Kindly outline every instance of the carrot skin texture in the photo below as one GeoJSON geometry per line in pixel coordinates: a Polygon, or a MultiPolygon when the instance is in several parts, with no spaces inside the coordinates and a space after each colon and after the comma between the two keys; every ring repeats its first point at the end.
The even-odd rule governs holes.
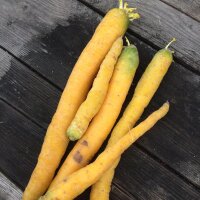
{"type": "Polygon", "coordinates": [[[128,27],[129,19],[125,10],[116,8],[109,11],[98,26],[92,38],[81,54],[68,80],[58,105],[57,109],[47,130],[43,145],[39,156],[38,161],[23,195],[23,200],[36,200],[46,191],[52,180],[55,172],[66,150],[69,141],[65,134],[68,127],[75,115],[80,105],[84,100],[91,86],[93,79],[97,72],[102,61],[116,39],[124,35],[128,27]]]}
{"type": "Polygon", "coordinates": [[[80,139],[87,129],[89,124],[92,119],[97,113],[102,105],[108,90],[109,83],[113,73],[115,65],[122,50],[123,46],[123,43],[122,36],[115,41],[110,50],[103,61],[100,67],[98,74],[93,83],[93,85],[87,96],[86,100],[82,103],[77,112],[67,131],[67,135],[71,141],[80,139]]]}
{"type": "MultiPolygon", "coordinates": [[[[162,49],[156,53],[154,57],[146,69],[144,73],[138,83],[135,90],[133,97],[131,101],[124,112],[123,115],[113,130],[109,139],[107,147],[111,146],[114,144],[130,130],[135,124],[142,114],[147,105],[148,105],[154,94],[157,90],[162,80],[169,68],[173,60],[172,53],[167,49],[162,49]]],[[[112,167],[106,172],[104,174],[92,187],[90,195],[90,200],[109,200],[109,194],[111,187],[112,180],[114,176],[115,169],[120,161],[120,158],[117,158],[112,167]]]]}
{"type": "Polygon", "coordinates": [[[88,164],[88,163],[92,158],[98,150],[108,135],[112,128],[120,112],[123,103],[125,99],[131,84],[137,68],[139,63],[139,60],[137,48],[133,46],[128,46],[130,47],[125,47],[120,56],[117,63],[111,80],[106,98],[101,108],[98,113],[94,118],[92,122],[84,135],[76,144],[68,156],[58,172],[58,173],[50,185],[50,189],[58,184],[67,176],[77,170],[88,164]]]}
{"type": "Polygon", "coordinates": [[[169,103],[165,103],[162,107],[150,115],[147,119],[142,122],[136,127],[134,128],[125,135],[115,144],[109,147],[102,152],[97,158],[94,162],[79,170],[70,175],[58,185],[53,189],[48,191],[45,196],[44,196],[39,200],[57,200],[55,199],[64,200],[69,200],[73,199],[82,193],[86,189],[98,180],[103,174],[123,152],[135,142],[139,138],[156,124],[156,122],[166,115],[169,110],[169,103]]]}

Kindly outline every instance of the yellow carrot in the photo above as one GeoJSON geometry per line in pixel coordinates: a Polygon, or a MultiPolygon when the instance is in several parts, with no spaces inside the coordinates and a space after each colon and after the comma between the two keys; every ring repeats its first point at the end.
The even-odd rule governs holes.
{"type": "Polygon", "coordinates": [[[121,154],[133,143],[146,132],[154,126],[156,122],[166,115],[169,109],[169,104],[165,103],[162,107],[150,115],[147,119],[142,122],[136,127],[134,128],[124,136],[115,144],[105,150],[100,154],[94,162],[79,170],[75,172],[67,177],[55,187],[47,192],[45,196],[44,196],[39,200],[57,200],[55,199],[64,200],[71,200],[79,195],[86,189],[98,180],[106,171],[121,154]]]}
{"type": "Polygon", "coordinates": [[[92,38],[81,54],[69,78],[60,100],[58,107],[48,128],[38,160],[38,162],[33,172],[23,195],[23,200],[35,200],[45,192],[49,185],[60,162],[62,157],[64,154],[68,144],[68,140],[65,134],[69,125],[74,117],[80,105],[84,100],[91,86],[93,79],[97,72],[102,61],[116,39],[124,35],[128,27],[129,21],[133,19],[138,18],[138,14],[127,8],[116,8],[109,11],[98,26],[92,38]]]}
{"type": "Polygon", "coordinates": [[[123,45],[123,41],[121,37],[115,41],[115,42],[106,56],[102,63],[100,67],[100,69],[93,83],[92,89],[89,92],[85,101],[82,103],[77,112],[67,131],[67,134],[70,140],[74,141],[75,140],[80,139],[85,132],[89,124],[92,119],[97,113],[102,105],[106,95],[111,77],[113,73],[114,67],[120,54],[122,50],[123,45]]]}
{"type": "Polygon", "coordinates": [[[59,170],[57,175],[54,179],[50,187],[51,188],[53,187],[61,181],[68,175],[84,166],[88,163],[98,150],[108,135],[112,128],[120,112],[123,103],[125,99],[133,79],[135,73],[139,63],[139,60],[137,48],[132,45],[131,46],[125,47],[120,56],[117,63],[111,80],[106,98],[103,104],[98,113],[94,118],[86,132],[83,136],[77,143],[72,150],[59,170]]]}
{"type": "MultiPolygon", "coordinates": [[[[168,48],[168,44],[167,47],[157,52],[153,59],[148,66],[137,85],[132,99],[125,111],[122,117],[117,124],[113,130],[110,137],[107,147],[111,146],[117,142],[124,134],[133,127],[142,114],[145,108],[149,103],[160,84],[167,71],[171,64],[173,59],[172,52],[168,48]]],[[[109,195],[111,183],[114,175],[114,171],[118,164],[121,158],[118,158],[111,168],[93,185],[90,196],[90,200],[109,200],[109,195]]]]}

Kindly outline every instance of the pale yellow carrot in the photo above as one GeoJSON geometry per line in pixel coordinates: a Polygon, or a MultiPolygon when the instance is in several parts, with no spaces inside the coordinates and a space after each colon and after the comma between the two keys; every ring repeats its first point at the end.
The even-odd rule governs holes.
{"type": "Polygon", "coordinates": [[[124,35],[129,25],[129,20],[136,18],[138,18],[138,14],[127,8],[116,8],[109,11],[98,26],[92,38],[83,51],[76,63],[61,97],[58,107],[48,128],[46,134],[38,160],[37,164],[33,172],[23,195],[23,200],[37,200],[46,190],[51,182],[55,172],[60,163],[61,159],[65,152],[68,144],[68,139],[65,134],[69,125],[74,117],[80,105],[84,100],[92,84],[94,78],[97,73],[101,63],[116,39],[124,35]]]}
{"type": "Polygon", "coordinates": [[[88,127],[89,124],[92,119],[97,113],[102,105],[108,90],[109,83],[113,73],[114,67],[122,50],[123,46],[123,41],[121,37],[116,40],[108,53],[102,63],[99,70],[98,74],[93,83],[93,85],[87,96],[86,100],[82,103],[77,112],[67,131],[67,134],[70,140],[74,141],[75,140],[80,139],[85,132],[88,127]]]}
{"type": "Polygon", "coordinates": [[[109,87],[107,95],[103,104],[101,108],[97,114],[94,118],[86,132],[83,136],[77,143],[67,157],[50,186],[50,188],[54,187],[68,175],[86,165],[92,158],[101,146],[111,130],[120,112],[123,103],[125,99],[131,84],[137,68],[139,63],[138,51],[136,47],[132,45],[124,48],[115,67],[115,68],[109,87]]]}
{"type": "MultiPolygon", "coordinates": [[[[171,64],[173,60],[172,52],[168,48],[168,44],[167,47],[157,52],[153,59],[148,66],[137,85],[132,99],[125,111],[123,115],[113,130],[110,137],[107,147],[111,146],[117,142],[124,134],[133,127],[142,114],[146,106],[148,105],[154,94],[157,90],[162,80],[171,64]]],[[[90,200],[109,200],[109,194],[112,180],[114,175],[114,171],[118,164],[121,158],[118,158],[113,165],[92,187],[90,196],[90,200]]]]}
{"type": "Polygon", "coordinates": [[[131,130],[125,135],[115,144],[109,147],[100,154],[94,162],[79,170],[75,172],[67,177],[55,187],[48,191],[45,196],[39,199],[42,200],[57,200],[55,199],[64,200],[71,200],[79,195],[86,189],[97,181],[115,161],[127,148],[146,132],[154,126],[156,122],[166,115],[169,109],[169,104],[165,103],[162,107],[150,115],[147,119],[142,122],[136,127],[131,130]]]}

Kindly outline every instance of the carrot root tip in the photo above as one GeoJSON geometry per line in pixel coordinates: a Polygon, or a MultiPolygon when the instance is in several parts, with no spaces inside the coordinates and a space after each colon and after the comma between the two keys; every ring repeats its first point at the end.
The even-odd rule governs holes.
{"type": "Polygon", "coordinates": [[[129,46],[131,45],[131,44],[127,37],[125,35],[125,39],[128,47],[129,46]]]}
{"type": "MultiPolygon", "coordinates": [[[[171,44],[177,40],[174,38],[166,45],[165,49],[168,49],[171,44]]],[[[174,53],[174,51],[170,51],[173,53],[174,53]]]]}

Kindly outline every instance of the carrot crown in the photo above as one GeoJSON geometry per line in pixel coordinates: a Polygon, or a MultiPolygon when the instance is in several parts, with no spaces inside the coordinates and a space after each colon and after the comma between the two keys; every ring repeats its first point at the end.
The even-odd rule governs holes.
{"type": "Polygon", "coordinates": [[[134,11],[138,9],[134,8],[130,8],[129,9],[128,4],[126,1],[124,4],[123,0],[119,0],[119,7],[120,9],[124,9],[126,12],[128,16],[130,21],[132,21],[141,17],[140,16],[139,14],[134,12],[134,11]]]}

